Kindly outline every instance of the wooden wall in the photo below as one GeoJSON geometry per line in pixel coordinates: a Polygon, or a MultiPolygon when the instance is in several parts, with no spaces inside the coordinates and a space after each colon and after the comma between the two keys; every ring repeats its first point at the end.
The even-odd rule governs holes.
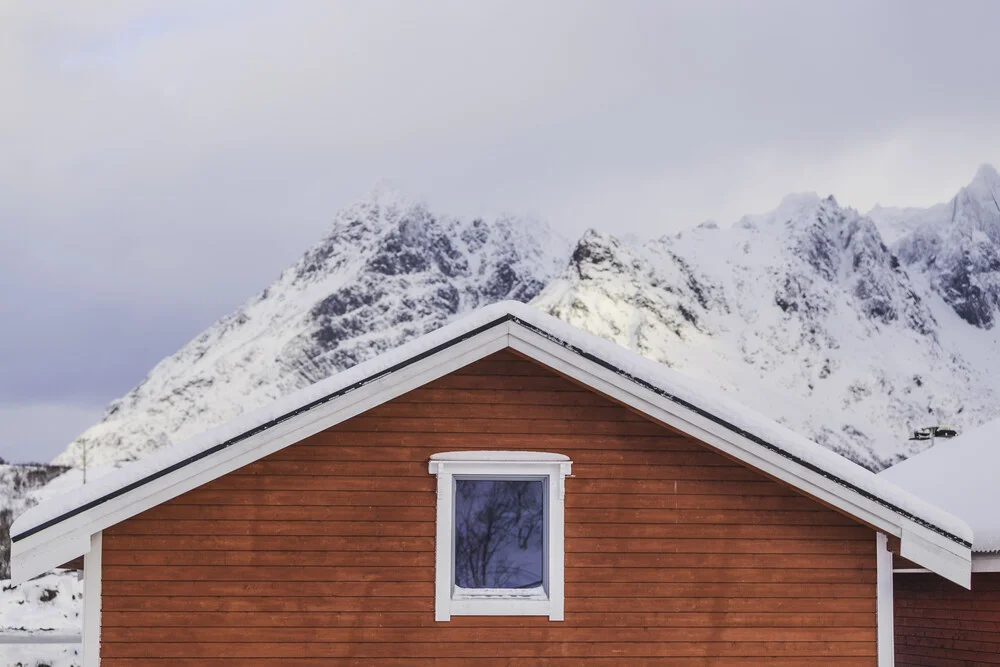
{"type": "Polygon", "coordinates": [[[502,352],[107,530],[104,536],[102,665],[194,666],[397,665],[560,665],[688,665],[875,665],[875,543],[874,532],[702,446],[508,352],[502,352]],[[566,496],[566,621],[534,617],[456,617],[445,623],[434,622],[435,479],[426,470],[430,453],[466,449],[524,449],[565,453],[575,461],[566,496]]]}
{"type": "Polygon", "coordinates": [[[941,667],[970,667],[974,665],[1000,665],[1000,573],[973,573],[972,590],[967,590],[933,574],[897,574],[894,578],[896,667],[924,666],[941,667]]]}

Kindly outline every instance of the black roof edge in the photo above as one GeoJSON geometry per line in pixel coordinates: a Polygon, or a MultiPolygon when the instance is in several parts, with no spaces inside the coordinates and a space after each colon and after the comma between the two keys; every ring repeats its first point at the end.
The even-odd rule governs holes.
{"type": "Polygon", "coordinates": [[[512,322],[612,372],[737,434],[880,505],[960,545],[971,549],[971,543],[803,459],[701,408],[662,389],[651,383],[616,366],[509,313],[494,320],[309,403],[212,447],[200,452],[32,528],[11,537],[11,542],[17,542],[173,472],[234,445],[328,402],[502,324],[512,322]]]}
{"type": "Polygon", "coordinates": [[[773,452],[827,478],[850,490],[963,546],[971,548],[971,543],[841,478],[743,429],[672,394],[641,378],[627,372],[603,360],[528,323],[513,317],[514,321],[521,326],[627,379],[660,396],[680,405],[773,452]]]}
{"type": "Polygon", "coordinates": [[[297,416],[406,367],[421,360],[451,347],[465,340],[511,320],[513,316],[509,314],[503,316],[374,374],[311,402],[221,443],[211,447],[138,480],[23,532],[11,537],[12,542],[19,541],[131,491],[168,474],[228,448],[297,416]]]}

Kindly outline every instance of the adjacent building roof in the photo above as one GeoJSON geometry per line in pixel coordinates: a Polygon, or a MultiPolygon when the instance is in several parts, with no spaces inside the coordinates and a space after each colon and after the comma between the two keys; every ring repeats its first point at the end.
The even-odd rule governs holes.
{"type": "Polygon", "coordinates": [[[481,309],[449,325],[176,446],[169,447],[79,489],[30,509],[12,525],[12,571],[17,581],[33,576],[87,552],[95,533],[343,421],[499,350],[509,348],[660,422],[689,435],[885,533],[901,538],[901,555],[962,585],[969,586],[972,531],[965,523],[844,458],[680,374],[607,341],[577,329],[522,303],[504,302],[481,309]]]}
{"type": "Polygon", "coordinates": [[[935,446],[880,473],[880,477],[888,480],[963,519],[974,530],[973,551],[980,553],[1000,552],[1000,484],[997,479],[1000,468],[1000,420],[995,420],[951,439],[938,441],[935,446]]]}

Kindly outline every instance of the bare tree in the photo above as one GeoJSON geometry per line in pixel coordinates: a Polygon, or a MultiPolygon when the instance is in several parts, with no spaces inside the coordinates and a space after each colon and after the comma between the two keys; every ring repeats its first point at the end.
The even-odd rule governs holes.
{"type": "Polygon", "coordinates": [[[455,551],[456,583],[464,588],[524,588],[542,585],[543,522],[544,518],[543,485],[541,481],[458,480],[456,486],[456,538],[455,551]]]}

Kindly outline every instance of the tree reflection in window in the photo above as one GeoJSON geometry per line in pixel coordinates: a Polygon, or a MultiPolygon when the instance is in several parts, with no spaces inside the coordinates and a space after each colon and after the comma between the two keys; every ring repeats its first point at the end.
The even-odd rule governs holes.
{"type": "Polygon", "coordinates": [[[455,513],[455,584],[463,588],[532,588],[543,585],[544,517],[544,486],[541,480],[505,480],[457,479],[456,484],[455,513]]]}

